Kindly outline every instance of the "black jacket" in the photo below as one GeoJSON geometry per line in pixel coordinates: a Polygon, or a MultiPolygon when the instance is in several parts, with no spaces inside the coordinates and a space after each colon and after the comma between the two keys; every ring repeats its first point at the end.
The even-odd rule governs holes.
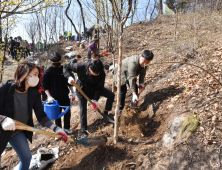
{"type": "MultiPolygon", "coordinates": [[[[2,128],[1,124],[4,120],[7,117],[14,118],[14,99],[15,85],[12,81],[8,81],[5,83],[0,84],[0,155],[4,150],[9,140],[12,133],[12,131],[4,131],[2,128]]],[[[33,108],[38,121],[40,122],[40,124],[44,126],[45,123],[50,120],[47,116],[43,109],[43,106],[41,102],[41,96],[39,92],[37,91],[39,90],[38,86],[34,87],[30,87],[28,90],[28,107],[29,119],[27,125],[32,126],[34,125],[33,122],[32,110],[33,108]]],[[[32,137],[33,133],[29,131],[24,131],[26,136],[29,140],[31,143],[32,141],[32,137]]]]}
{"type": "Polygon", "coordinates": [[[104,71],[97,76],[90,76],[88,75],[89,65],[91,63],[87,62],[85,63],[79,63],[69,64],[65,64],[63,70],[64,76],[68,78],[70,76],[72,76],[73,77],[71,72],[73,71],[73,72],[77,73],[78,77],[78,79],[76,83],[80,88],[82,90],[87,94],[85,95],[90,95],[87,97],[93,98],[91,99],[96,100],[98,101],[102,93],[104,87],[105,77],[106,75],[104,71]]]}
{"type": "Polygon", "coordinates": [[[9,43],[9,45],[11,49],[14,48],[15,44],[15,41],[14,40],[10,40],[9,43]]]}
{"type": "Polygon", "coordinates": [[[51,66],[44,72],[42,82],[42,86],[44,89],[45,90],[49,90],[50,94],[53,98],[58,99],[58,98],[66,96],[67,97],[69,93],[69,87],[68,89],[69,83],[68,85],[68,80],[63,74],[63,66],[59,67],[60,68],[56,68],[52,66],[51,66]]]}

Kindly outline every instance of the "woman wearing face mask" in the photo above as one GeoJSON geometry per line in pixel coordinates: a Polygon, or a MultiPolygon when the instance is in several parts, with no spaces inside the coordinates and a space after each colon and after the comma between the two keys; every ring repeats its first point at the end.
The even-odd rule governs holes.
{"type": "MultiPolygon", "coordinates": [[[[52,66],[50,67],[44,72],[42,82],[42,86],[44,89],[48,99],[47,103],[53,103],[54,100],[57,100],[60,105],[63,106],[70,106],[70,99],[68,98],[72,98],[74,101],[75,95],[75,94],[72,86],[68,84],[68,80],[63,74],[63,67],[61,64],[62,58],[61,60],[61,55],[55,52],[50,56],[50,60],[52,61],[52,66]],[[70,93],[69,91],[70,88],[70,93]]],[[[73,133],[73,130],[70,130],[70,121],[71,115],[70,108],[69,110],[64,116],[64,128],[65,132],[69,134],[73,133]]],[[[62,127],[61,122],[61,118],[55,120],[56,125],[62,127]]]]}
{"type": "Polygon", "coordinates": [[[41,101],[41,96],[39,92],[39,84],[40,68],[36,65],[32,63],[26,62],[21,62],[18,66],[14,75],[14,80],[10,80],[5,83],[0,84],[0,101],[1,105],[0,110],[0,156],[5,149],[8,142],[9,142],[18,155],[20,161],[19,170],[28,170],[32,156],[27,139],[32,143],[32,137],[33,133],[28,131],[16,130],[16,125],[13,119],[21,122],[30,126],[34,126],[33,125],[32,109],[34,109],[35,114],[40,124],[44,126],[49,128],[54,131],[58,134],[63,135],[62,140],[67,141],[67,136],[65,132],[59,127],[52,123],[44,111],[41,101]]]}

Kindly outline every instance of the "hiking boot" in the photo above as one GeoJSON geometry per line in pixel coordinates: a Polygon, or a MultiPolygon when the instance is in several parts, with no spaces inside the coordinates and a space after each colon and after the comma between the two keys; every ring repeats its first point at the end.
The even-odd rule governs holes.
{"type": "Polygon", "coordinates": [[[87,138],[88,134],[85,130],[83,133],[82,131],[81,138],[82,139],[83,138],[87,138]]]}
{"type": "Polygon", "coordinates": [[[71,134],[75,131],[68,129],[64,129],[64,130],[67,134],[71,134]]]}

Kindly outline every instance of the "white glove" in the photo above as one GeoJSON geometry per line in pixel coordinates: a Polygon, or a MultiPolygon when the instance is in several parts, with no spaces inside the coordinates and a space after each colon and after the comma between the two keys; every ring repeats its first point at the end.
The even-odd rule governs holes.
{"type": "Polygon", "coordinates": [[[72,99],[73,102],[75,99],[75,92],[70,91],[68,97],[69,95],[69,99],[72,99]]]}
{"type": "Polygon", "coordinates": [[[2,123],[1,125],[3,130],[7,130],[14,131],[15,129],[15,123],[11,118],[7,117],[6,117],[2,123]]]}
{"type": "Polygon", "coordinates": [[[65,143],[67,140],[67,135],[63,129],[60,128],[56,130],[55,133],[63,136],[63,137],[59,139],[63,140],[65,143]]]}
{"type": "Polygon", "coordinates": [[[75,79],[74,81],[73,77],[70,76],[68,79],[68,83],[72,85],[72,83],[75,83],[75,79]]]}
{"type": "Polygon", "coordinates": [[[92,100],[93,104],[91,105],[94,110],[96,110],[98,107],[98,102],[96,100],[92,100]]]}
{"type": "Polygon", "coordinates": [[[132,101],[134,104],[136,100],[137,104],[139,101],[137,95],[133,95],[132,97],[132,101]]]}
{"type": "Polygon", "coordinates": [[[47,100],[48,100],[47,103],[53,103],[53,102],[55,99],[51,96],[49,96],[47,100]]]}

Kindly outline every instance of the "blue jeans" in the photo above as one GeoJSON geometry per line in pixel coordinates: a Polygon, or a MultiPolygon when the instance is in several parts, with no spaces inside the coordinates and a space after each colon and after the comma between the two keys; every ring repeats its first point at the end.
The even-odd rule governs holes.
{"type": "MultiPolygon", "coordinates": [[[[19,170],[28,170],[29,168],[30,163],[32,156],[29,146],[29,145],[24,132],[22,132],[17,135],[13,137],[9,140],[9,142],[13,148],[16,152],[18,156],[20,161],[19,170]]],[[[1,163],[1,158],[0,161],[1,163]]]]}

